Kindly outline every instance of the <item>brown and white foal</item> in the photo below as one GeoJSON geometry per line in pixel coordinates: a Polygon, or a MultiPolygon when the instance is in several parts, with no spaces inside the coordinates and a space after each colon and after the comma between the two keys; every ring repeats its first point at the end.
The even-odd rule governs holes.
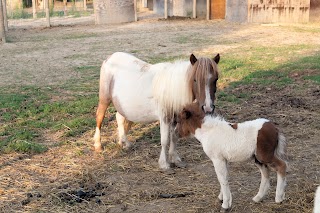
{"type": "Polygon", "coordinates": [[[227,162],[235,162],[244,161],[250,159],[255,159],[256,164],[260,170],[261,174],[261,181],[260,188],[257,194],[252,200],[256,202],[261,201],[266,194],[270,186],[269,171],[270,167],[275,168],[277,175],[277,184],[275,202],[279,203],[283,201],[285,196],[286,176],[286,171],[287,165],[285,160],[286,156],[285,152],[286,148],[285,138],[278,130],[273,123],[266,119],[261,118],[254,120],[236,124],[230,124],[222,118],[218,116],[206,115],[199,107],[198,103],[193,103],[186,106],[179,114],[176,120],[177,124],[175,130],[180,137],[186,137],[191,135],[201,142],[204,151],[213,163],[221,188],[218,198],[223,201],[222,206],[223,209],[230,209],[232,202],[232,198],[228,181],[228,171],[227,162]]]}

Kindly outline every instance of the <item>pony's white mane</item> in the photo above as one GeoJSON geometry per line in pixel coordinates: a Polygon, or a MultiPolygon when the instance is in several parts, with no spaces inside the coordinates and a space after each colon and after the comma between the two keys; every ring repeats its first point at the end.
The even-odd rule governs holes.
{"type": "Polygon", "coordinates": [[[191,103],[193,98],[192,89],[189,82],[188,73],[190,71],[191,65],[189,61],[176,61],[178,62],[164,64],[165,68],[158,71],[155,76],[153,80],[153,97],[157,105],[160,112],[168,119],[172,118],[174,114],[180,112],[186,104],[191,103]]]}

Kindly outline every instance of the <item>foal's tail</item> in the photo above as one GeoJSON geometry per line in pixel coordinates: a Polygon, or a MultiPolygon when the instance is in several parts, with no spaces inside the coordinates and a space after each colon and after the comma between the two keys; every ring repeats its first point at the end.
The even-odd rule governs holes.
{"type": "Polygon", "coordinates": [[[278,138],[278,143],[277,147],[275,151],[275,155],[280,159],[284,161],[288,167],[287,149],[286,148],[286,143],[287,145],[286,140],[283,134],[279,133],[278,138]]]}

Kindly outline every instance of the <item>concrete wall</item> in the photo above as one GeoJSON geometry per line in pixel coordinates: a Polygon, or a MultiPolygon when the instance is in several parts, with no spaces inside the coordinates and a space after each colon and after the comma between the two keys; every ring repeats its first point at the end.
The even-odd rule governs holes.
{"type": "Polygon", "coordinates": [[[320,0],[311,0],[310,3],[310,17],[309,21],[312,22],[320,22],[320,0]]]}
{"type": "Polygon", "coordinates": [[[265,23],[280,22],[309,22],[310,0],[271,0],[273,1],[267,0],[249,0],[250,4],[249,3],[249,8],[248,21],[251,22],[265,23]]]}
{"type": "Polygon", "coordinates": [[[132,0],[120,0],[122,1],[116,0],[118,1],[112,0],[95,0],[94,3],[95,23],[98,24],[111,24],[116,23],[133,22],[135,18],[134,5],[134,1],[132,0]]]}
{"type": "Polygon", "coordinates": [[[206,18],[207,9],[206,4],[207,1],[205,0],[197,0],[196,9],[197,18],[206,18]]]}
{"type": "MultiPolygon", "coordinates": [[[[154,0],[153,3],[153,11],[157,14],[165,16],[164,15],[164,0],[154,0]]],[[[173,0],[168,0],[168,16],[172,16],[173,14],[172,8],[173,2],[173,0]]]]}
{"type": "Polygon", "coordinates": [[[226,19],[227,21],[236,22],[247,22],[248,20],[248,0],[227,0],[226,5],[226,19]]]}

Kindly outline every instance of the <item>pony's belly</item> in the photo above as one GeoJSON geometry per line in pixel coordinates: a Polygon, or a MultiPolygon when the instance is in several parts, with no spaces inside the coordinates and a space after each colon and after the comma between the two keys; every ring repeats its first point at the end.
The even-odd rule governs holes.
{"type": "Polygon", "coordinates": [[[156,114],[154,109],[148,107],[138,106],[134,106],[124,110],[124,117],[130,121],[138,123],[148,123],[153,122],[159,120],[158,116],[156,114]]]}
{"type": "Polygon", "coordinates": [[[112,99],[113,104],[118,112],[128,120],[133,122],[140,123],[148,123],[153,122],[159,120],[156,109],[155,105],[152,100],[151,98],[145,97],[144,96],[144,95],[140,93],[140,97],[137,92],[135,95],[133,94],[126,97],[116,96],[112,99]]]}

